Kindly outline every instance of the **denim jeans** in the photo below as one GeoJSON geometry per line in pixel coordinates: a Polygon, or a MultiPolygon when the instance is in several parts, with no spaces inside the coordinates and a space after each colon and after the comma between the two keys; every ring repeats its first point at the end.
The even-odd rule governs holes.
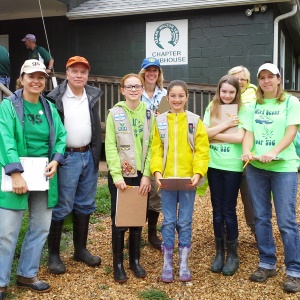
{"type": "Polygon", "coordinates": [[[195,195],[195,190],[187,191],[167,191],[163,189],[161,190],[162,204],[162,210],[164,217],[161,230],[163,239],[163,244],[165,247],[174,248],[175,240],[175,229],[177,230],[178,234],[179,245],[183,247],[188,247],[191,245],[192,227],[192,219],[194,207],[195,195]],[[177,206],[178,208],[178,218],[177,215],[177,206]]]}
{"type": "MultiPolygon", "coordinates": [[[[42,191],[29,192],[29,197],[28,201],[29,207],[29,225],[22,244],[21,254],[18,265],[17,274],[27,278],[31,278],[36,276],[39,268],[41,253],[49,231],[51,220],[52,209],[48,209],[48,192],[42,191]]],[[[8,285],[10,280],[11,268],[23,216],[25,211],[23,210],[9,210],[0,208],[0,286],[4,287],[8,285]]]]}
{"type": "Polygon", "coordinates": [[[276,269],[276,247],[274,242],[271,219],[272,217],[272,202],[274,203],[277,221],[284,247],[285,258],[284,262],[286,266],[286,274],[295,277],[300,277],[300,245],[298,225],[296,219],[296,202],[298,182],[298,176],[296,172],[274,172],[256,168],[251,165],[248,165],[246,174],[254,211],[255,223],[255,227],[260,261],[258,266],[270,269],[276,269]],[[271,192],[273,196],[273,202],[271,198],[271,192]]]}
{"type": "Polygon", "coordinates": [[[93,158],[91,149],[85,152],[65,152],[65,158],[66,164],[59,167],[58,174],[58,189],[59,187],[58,201],[57,205],[53,209],[52,220],[56,221],[63,220],[74,210],[73,212],[90,215],[95,211],[95,196],[97,187],[98,175],[98,171],[95,171],[93,158]]]}
{"type": "Polygon", "coordinates": [[[207,176],[210,189],[212,206],[213,208],[213,221],[214,233],[215,237],[219,239],[224,238],[224,223],[226,227],[226,241],[232,241],[238,239],[238,224],[236,210],[238,191],[239,190],[242,178],[242,172],[236,172],[217,169],[212,168],[208,168],[207,176]]]}

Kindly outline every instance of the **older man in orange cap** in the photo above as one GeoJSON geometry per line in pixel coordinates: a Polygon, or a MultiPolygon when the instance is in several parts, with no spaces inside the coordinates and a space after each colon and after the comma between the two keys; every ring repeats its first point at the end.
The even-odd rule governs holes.
{"type": "Polygon", "coordinates": [[[90,64],[84,57],[78,56],[74,56],[69,59],[66,65],[66,71],[67,79],[47,95],[48,98],[56,103],[56,106],[67,131],[67,146],[65,154],[66,165],[61,166],[58,173],[59,195],[58,203],[53,210],[52,219],[48,241],[49,258],[48,263],[49,271],[54,274],[62,274],[66,272],[66,268],[60,257],[60,243],[63,224],[65,218],[71,213],[73,213],[73,229],[74,259],[82,262],[89,266],[96,266],[100,265],[101,261],[100,257],[92,255],[86,248],[88,233],[90,216],[95,210],[95,198],[98,176],[98,170],[102,143],[101,138],[101,130],[99,114],[99,103],[102,93],[101,89],[87,85],[90,68],[90,64]]]}

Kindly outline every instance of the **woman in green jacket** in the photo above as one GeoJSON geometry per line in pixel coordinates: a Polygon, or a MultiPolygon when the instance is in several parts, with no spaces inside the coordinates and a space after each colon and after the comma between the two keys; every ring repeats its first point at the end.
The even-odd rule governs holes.
{"type": "MultiPolygon", "coordinates": [[[[66,132],[62,124],[57,111],[54,106],[40,95],[44,88],[47,74],[45,65],[36,60],[26,60],[21,69],[20,80],[24,89],[17,90],[12,96],[3,100],[0,106],[0,167],[3,168],[5,174],[11,176],[12,182],[12,192],[0,192],[0,299],[4,299],[4,293],[9,283],[12,263],[24,212],[29,208],[29,225],[23,243],[17,271],[17,286],[27,288],[37,292],[45,292],[51,289],[47,283],[37,280],[41,252],[48,234],[51,220],[52,208],[57,203],[57,184],[56,173],[58,165],[64,163],[64,154],[66,139],[66,132]],[[30,191],[25,180],[20,174],[24,171],[19,157],[48,157],[49,163],[45,168],[45,173],[50,180],[50,189],[45,191],[30,191]]],[[[2,176],[0,172],[0,182],[2,182],[2,176]]]]}

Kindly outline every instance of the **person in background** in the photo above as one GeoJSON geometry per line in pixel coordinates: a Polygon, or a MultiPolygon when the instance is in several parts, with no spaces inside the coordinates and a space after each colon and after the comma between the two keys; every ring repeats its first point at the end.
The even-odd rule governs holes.
{"type": "Polygon", "coordinates": [[[36,44],[36,37],[32,34],[27,34],[22,40],[25,44],[25,45],[28,50],[28,59],[35,59],[41,62],[47,66],[46,71],[48,73],[53,72],[54,59],[46,49],[36,44]]]}
{"type": "Polygon", "coordinates": [[[0,46],[0,82],[8,88],[9,88],[10,80],[10,76],[11,68],[10,63],[9,54],[6,48],[1,45],[0,46]]]}
{"type": "Polygon", "coordinates": [[[66,144],[66,133],[55,106],[40,95],[45,86],[47,73],[45,65],[36,60],[26,60],[21,69],[20,78],[23,88],[18,90],[11,96],[3,100],[0,105],[0,168],[4,168],[6,175],[10,175],[12,180],[12,192],[0,192],[0,299],[4,299],[4,294],[10,280],[11,268],[24,213],[28,208],[29,212],[29,224],[23,242],[17,270],[17,276],[16,283],[18,287],[30,289],[35,292],[46,292],[50,290],[50,285],[38,279],[37,275],[42,250],[48,234],[51,221],[52,208],[57,202],[58,196],[56,175],[58,166],[65,163],[63,155],[66,144]],[[28,191],[27,183],[20,174],[24,171],[19,157],[48,157],[50,162],[45,168],[45,173],[50,178],[50,189],[45,191],[28,191]]]}
{"type": "Polygon", "coordinates": [[[191,189],[182,191],[173,191],[165,190],[162,185],[162,209],[164,217],[162,225],[162,230],[163,242],[162,249],[164,257],[164,263],[161,277],[161,281],[168,283],[173,281],[173,257],[175,242],[175,229],[178,233],[179,247],[179,280],[185,282],[190,281],[192,276],[188,264],[188,257],[191,250],[192,226],[192,219],[194,206],[196,187],[202,177],[206,174],[209,160],[209,144],[207,134],[199,116],[185,110],[184,108],[189,96],[187,86],[185,82],[180,80],[174,80],[168,85],[167,94],[168,101],[170,105],[170,111],[164,113],[157,117],[157,125],[154,131],[152,146],[151,168],[151,172],[155,177],[158,186],[161,187],[160,179],[171,177],[190,177],[191,180],[189,185],[191,189]]]}
{"type": "Polygon", "coordinates": [[[210,155],[211,159],[209,163],[208,176],[207,176],[211,194],[211,199],[213,210],[213,224],[216,250],[216,254],[211,267],[211,271],[217,273],[221,273],[226,276],[230,276],[236,273],[239,266],[238,245],[238,225],[236,209],[238,194],[243,172],[243,163],[240,159],[242,152],[242,142],[245,130],[242,127],[244,113],[244,108],[241,102],[239,81],[234,77],[230,75],[225,75],[220,80],[218,84],[216,94],[211,102],[206,109],[203,121],[207,131],[210,142],[210,155]],[[238,104],[237,115],[229,115],[227,120],[217,125],[213,125],[213,119],[218,117],[220,105],[238,104]],[[237,127],[237,131],[233,133],[222,133],[230,127],[237,127]],[[225,257],[224,240],[226,244],[227,255],[225,264],[225,257]]]}
{"type": "MultiPolygon", "coordinates": [[[[121,81],[121,92],[126,100],[118,102],[110,111],[107,119],[105,144],[106,160],[109,168],[108,179],[108,185],[111,196],[112,243],[114,280],[121,283],[127,281],[127,277],[123,264],[124,235],[128,228],[126,227],[117,227],[115,223],[117,193],[117,189],[126,189],[127,185],[134,186],[139,186],[139,191],[142,195],[146,195],[150,190],[151,186],[150,173],[151,138],[153,125],[156,119],[144,102],[140,101],[143,91],[143,80],[138,74],[126,74],[121,81]]],[[[146,276],[146,272],[140,264],[140,252],[142,227],[129,227],[129,265],[134,274],[138,278],[142,278],[146,276]]]]}
{"type": "Polygon", "coordinates": [[[64,157],[66,161],[65,165],[61,167],[58,174],[59,194],[58,204],[53,209],[52,219],[48,241],[48,245],[49,259],[48,263],[49,271],[54,274],[62,274],[66,272],[66,268],[60,257],[60,245],[63,223],[67,216],[72,212],[73,220],[73,231],[74,259],[83,263],[89,266],[99,266],[101,262],[101,258],[90,253],[87,248],[87,242],[90,216],[96,210],[95,197],[97,187],[99,166],[102,142],[101,139],[101,129],[99,113],[100,98],[103,93],[101,89],[87,85],[90,68],[90,63],[83,57],[79,56],[75,56],[70,58],[66,64],[66,80],[46,96],[54,102],[67,131],[67,145],[64,157]]]}
{"type": "MultiPolygon", "coordinates": [[[[163,71],[161,67],[158,59],[151,57],[144,59],[141,66],[141,70],[138,74],[144,79],[144,90],[142,94],[141,100],[146,103],[148,109],[149,109],[156,115],[158,115],[157,109],[161,101],[162,97],[166,96],[167,92],[163,87],[163,71]]],[[[151,177],[151,190],[149,194],[149,201],[147,213],[148,225],[148,240],[151,245],[155,248],[161,250],[161,241],[157,235],[157,226],[159,215],[161,211],[161,193],[157,191],[157,189],[154,177],[151,177]]]]}
{"type": "Polygon", "coordinates": [[[260,66],[257,73],[258,83],[257,102],[251,105],[244,126],[246,131],[243,143],[243,161],[248,162],[246,174],[254,211],[256,236],[259,255],[259,262],[257,270],[250,276],[250,281],[265,282],[268,277],[276,276],[276,247],[274,241],[272,226],[272,204],[274,204],[277,222],[284,247],[284,255],[285,271],[287,276],[283,287],[286,292],[300,292],[300,246],[299,229],[296,217],[296,206],[298,183],[298,158],[293,140],[294,140],[300,123],[300,104],[297,98],[286,93],[282,87],[282,78],[276,65],[267,63],[260,66]]]}
{"type": "MultiPolygon", "coordinates": [[[[231,75],[235,77],[239,80],[241,91],[241,100],[244,105],[247,105],[256,102],[256,90],[257,90],[256,86],[250,83],[250,73],[248,69],[241,65],[233,68],[228,71],[228,75],[231,75]]],[[[253,209],[251,200],[248,188],[245,171],[244,170],[242,181],[240,187],[240,191],[243,204],[244,208],[244,214],[247,226],[248,226],[253,234],[255,234],[255,226],[253,209]]]]}

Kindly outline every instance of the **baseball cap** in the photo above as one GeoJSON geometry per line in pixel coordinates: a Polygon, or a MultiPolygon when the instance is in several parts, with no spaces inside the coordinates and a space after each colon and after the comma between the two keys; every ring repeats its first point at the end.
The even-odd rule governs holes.
{"type": "Polygon", "coordinates": [[[142,63],[141,68],[144,69],[145,69],[150,66],[156,66],[160,68],[160,63],[158,59],[151,57],[147,58],[145,58],[142,63]]]}
{"type": "Polygon", "coordinates": [[[27,34],[22,40],[24,42],[27,40],[32,41],[36,41],[36,39],[35,35],[31,34],[27,34]]]}
{"type": "Polygon", "coordinates": [[[74,56],[70,58],[69,57],[68,63],[67,61],[66,68],[67,68],[76,63],[80,63],[84,64],[90,71],[91,68],[88,61],[83,57],[79,56],[74,56]]]}
{"type": "Polygon", "coordinates": [[[262,65],[259,68],[257,74],[257,78],[262,70],[267,70],[274,74],[275,75],[279,74],[277,75],[281,76],[280,73],[280,72],[276,65],[275,65],[271,63],[266,63],[262,65]]]}
{"type": "Polygon", "coordinates": [[[28,74],[36,72],[40,72],[44,73],[48,76],[47,72],[46,71],[46,66],[42,63],[39,61],[34,59],[30,59],[25,61],[21,68],[20,75],[21,75],[24,73],[28,74]]]}

